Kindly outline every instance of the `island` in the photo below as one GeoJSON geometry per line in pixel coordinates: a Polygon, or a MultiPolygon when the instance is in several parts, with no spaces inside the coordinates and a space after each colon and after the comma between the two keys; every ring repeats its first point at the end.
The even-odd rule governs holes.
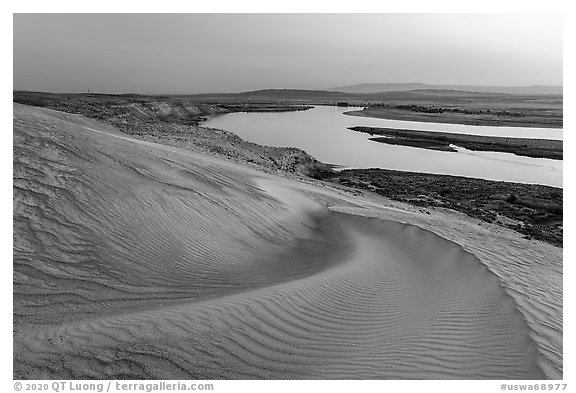
{"type": "Polygon", "coordinates": [[[355,126],[348,129],[355,131],[379,136],[369,139],[374,141],[387,144],[408,146],[433,150],[450,151],[457,152],[456,146],[476,151],[486,151],[512,153],[516,155],[537,158],[545,158],[559,160],[563,160],[563,142],[559,140],[523,138],[499,137],[428,131],[355,126]]]}

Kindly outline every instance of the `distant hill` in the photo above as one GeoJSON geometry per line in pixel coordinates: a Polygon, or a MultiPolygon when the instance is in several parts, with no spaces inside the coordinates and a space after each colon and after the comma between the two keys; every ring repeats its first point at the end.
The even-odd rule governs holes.
{"type": "Polygon", "coordinates": [[[439,90],[455,90],[473,92],[483,92],[513,94],[548,94],[563,95],[563,86],[536,85],[530,86],[484,86],[462,85],[436,85],[420,83],[365,83],[354,85],[327,89],[327,91],[357,94],[370,94],[397,91],[422,90],[422,89],[439,90]]]}
{"type": "Polygon", "coordinates": [[[259,90],[237,93],[236,96],[243,97],[279,97],[290,98],[306,96],[307,97],[327,97],[325,96],[334,97],[341,96],[340,92],[334,91],[311,90],[297,89],[262,89],[264,90],[259,90]]]}

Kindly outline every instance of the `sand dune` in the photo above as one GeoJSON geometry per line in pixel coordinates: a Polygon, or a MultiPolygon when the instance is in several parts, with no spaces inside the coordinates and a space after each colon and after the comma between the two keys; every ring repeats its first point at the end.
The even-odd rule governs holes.
{"type": "Polygon", "coordinates": [[[132,139],[94,121],[53,111],[14,105],[14,378],[239,378],[522,379],[556,378],[562,367],[561,254],[553,247],[541,249],[508,233],[485,233],[475,223],[440,212],[425,216],[407,208],[283,178],[190,151],[132,139]],[[547,265],[549,289],[536,286],[533,272],[547,265]]]}

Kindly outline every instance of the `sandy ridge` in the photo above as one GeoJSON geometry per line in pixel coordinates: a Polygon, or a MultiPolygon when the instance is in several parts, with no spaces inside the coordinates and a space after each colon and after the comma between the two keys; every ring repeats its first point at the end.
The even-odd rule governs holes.
{"type": "MultiPolygon", "coordinates": [[[[502,289],[498,277],[458,245],[414,226],[338,213],[334,210],[393,218],[407,213],[327,190],[266,175],[254,170],[184,150],[134,141],[78,122],[74,117],[55,118],[49,111],[15,105],[14,172],[15,183],[14,246],[15,377],[25,378],[461,378],[542,378],[542,347],[558,352],[550,337],[532,332],[511,296],[502,289]]],[[[554,292],[551,301],[533,314],[557,312],[554,292]]],[[[515,299],[524,299],[529,288],[515,299]]]]}

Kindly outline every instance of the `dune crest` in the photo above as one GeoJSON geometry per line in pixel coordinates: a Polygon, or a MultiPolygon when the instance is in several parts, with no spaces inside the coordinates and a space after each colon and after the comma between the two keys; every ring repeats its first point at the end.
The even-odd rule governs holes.
{"type": "Polygon", "coordinates": [[[14,104],[14,378],[68,378],[163,378],[224,378],[535,379],[545,378],[540,363],[541,354],[529,326],[512,297],[501,287],[499,278],[459,245],[414,225],[341,213],[336,210],[377,209],[375,205],[311,185],[300,184],[194,152],[135,140],[81,117],[14,104]]]}

